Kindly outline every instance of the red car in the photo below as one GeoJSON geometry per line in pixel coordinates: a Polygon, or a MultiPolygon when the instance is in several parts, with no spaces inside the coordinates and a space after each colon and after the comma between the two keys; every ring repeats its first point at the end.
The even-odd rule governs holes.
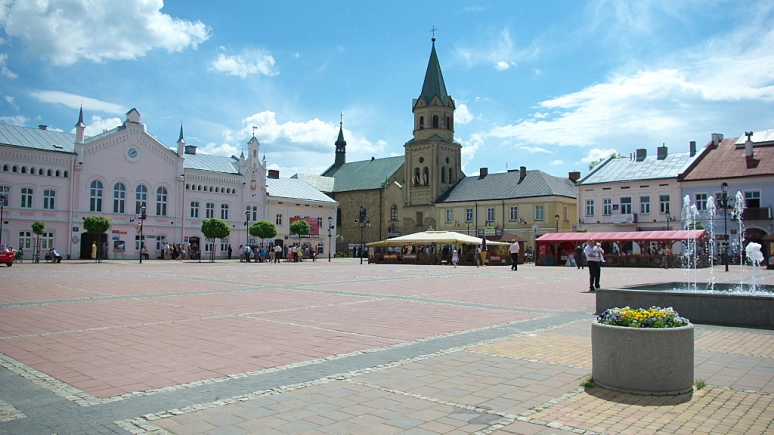
{"type": "Polygon", "coordinates": [[[13,266],[14,260],[14,253],[5,245],[0,245],[0,263],[5,263],[9,267],[13,266]]]}

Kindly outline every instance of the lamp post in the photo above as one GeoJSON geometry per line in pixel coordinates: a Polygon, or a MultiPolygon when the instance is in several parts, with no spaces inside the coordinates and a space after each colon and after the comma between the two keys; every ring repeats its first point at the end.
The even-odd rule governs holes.
{"type": "Polygon", "coordinates": [[[245,212],[245,218],[246,236],[246,240],[245,247],[249,246],[249,220],[250,212],[249,210],[245,212]]]}
{"type": "Polygon", "coordinates": [[[722,193],[721,205],[724,210],[724,230],[725,240],[723,254],[723,260],[726,273],[729,271],[728,254],[728,249],[730,238],[728,234],[727,223],[727,215],[729,206],[728,189],[728,183],[724,181],[721,185],[722,193]]]}
{"type": "Polygon", "coordinates": [[[142,264],[143,256],[144,239],[143,237],[144,221],[146,218],[146,206],[143,204],[140,209],[140,218],[139,216],[140,222],[140,256],[139,263],[142,264]]]}
{"type": "Polygon", "coordinates": [[[560,217],[557,213],[555,216],[556,231],[558,234],[559,230],[559,223],[560,217]]]}
{"type": "Polygon", "coordinates": [[[6,205],[7,201],[7,197],[3,194],[4,195],[0,195],[0,244],[2,244],[2,232],[3,220],[4,206],[6,205]]]}
{"type": "Polygon", "coordinates": [[[666,214],[667,227],[667,231],[669,231],[671,230],[670,225],[671,216],[669,211],[666,211],[665,216],[666,214]]]}
{"type": "Polygon", "coordinates": [[[329,262],[331,262],[331,244],[332,230],[335,228],[332,223],[333,219],[330,215],[328,218],[328,236],[329,240],[328,257],[329,262]]]}
{"type": "Polygon", "coordinates": [[[360,252],[359,250],[360,258],[360,264],[362,264],[363,244],[363,234],[364,228],[370,226],[370,223],[367,214],[365,205],[360,207],[359,215],[358,219],[355,220],[355,224],[359,226],[361,235],[360,242],[360,252]]]}
{"type": "Polygon", "coordinates": [[[469,237],[470,222],[471,221],[467,221],[466,223],[467,227],[467,234],[469,237]]]}

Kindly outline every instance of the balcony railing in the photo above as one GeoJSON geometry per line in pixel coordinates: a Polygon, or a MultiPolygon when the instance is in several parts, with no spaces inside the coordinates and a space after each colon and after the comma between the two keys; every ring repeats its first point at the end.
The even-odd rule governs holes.
{"type": "Polygon", "coordinates": [[[742,215],[743,221],[758,220],[767,220],[772,219],[771,211],[771,207],[751,207],[745,209],[742,215]]]}

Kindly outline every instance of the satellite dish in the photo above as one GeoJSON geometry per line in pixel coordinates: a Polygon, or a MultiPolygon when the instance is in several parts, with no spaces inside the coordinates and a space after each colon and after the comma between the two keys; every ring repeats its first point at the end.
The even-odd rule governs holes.
{"type": "Polygon", "coordinates": [[[537,224],[533,224],[532,227],[533,231],[535,231],[535,232],[539,229],[539,225],[537,224]]]}

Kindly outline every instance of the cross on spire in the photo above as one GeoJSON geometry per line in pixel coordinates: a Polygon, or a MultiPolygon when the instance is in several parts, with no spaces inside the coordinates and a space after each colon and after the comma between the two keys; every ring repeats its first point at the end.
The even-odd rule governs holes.
{"type": "Polygon", "coordinates": [[[252,134],[254,138],[255,136],[255,131],[257,128],[258,127],[254,126],[252,128],[252,134]]]}
{"type": "Polygon", "coordinates": [[[340,125],[343,125],[343,112],[341,112],[340,115],[340,125]]]}
{"type": "Polygon", "coordinates": [[[434,43],[435,39],[435,31],[439,30],[433,26],[432,27],[430,31],[432,32],[432,40],[434,43]]]}

